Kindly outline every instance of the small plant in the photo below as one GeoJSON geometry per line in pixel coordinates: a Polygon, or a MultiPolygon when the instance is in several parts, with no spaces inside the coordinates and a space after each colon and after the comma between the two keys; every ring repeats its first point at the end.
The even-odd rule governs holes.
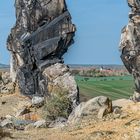
{"type": "Polygon", "coordinates": [[[50,121],[57,119],[59,117],[61,117],[68,118],[68,117],[71,112],[71,103],[69,99],[68,98],[68,94],[66,92],[63,92],[55,94],[48,98],[44,107],[44,112],[45,116],[44,116],[47,121],[51,120],[50,121]]]}

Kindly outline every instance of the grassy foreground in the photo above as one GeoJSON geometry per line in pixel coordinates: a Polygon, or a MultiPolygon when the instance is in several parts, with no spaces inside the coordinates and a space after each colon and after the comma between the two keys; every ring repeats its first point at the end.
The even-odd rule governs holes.
{"type": "Polygon", "coordinates": [[[83,101],[85,101],[91,98],[102,95],[109,97],[113,100],[121,98],[128,98],[132,95],[134,91],[134,87],[133,78],[130,76],[125,76],[107,77],[100,77],[96,78],[90,77],[90,78],[78,76],[75,77],[77,83],[79,87],[81,99],[83,101]]]}

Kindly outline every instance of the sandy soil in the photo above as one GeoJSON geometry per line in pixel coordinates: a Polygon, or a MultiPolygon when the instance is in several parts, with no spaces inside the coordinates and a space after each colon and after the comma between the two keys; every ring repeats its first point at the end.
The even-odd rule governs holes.
{"type": "MultiPolygon", "coordinates": [[[[90,118],[80,123],[80,122],[74,126],[67,126],[63,128],[55,129],[40,129],[42,128],[36,129],[31,129],[26,131],[22,131],[4,130],[4,133],[0,134],[3,138],[0,139],[5,140],[13,140],[11,139],[18,140],[131,140],[135,140],[133,136],[134,134],[134,129],[138,127],[140,128],[140,103],[130,103],[132,104],[127,104],[123,107],[123,111],[124,115],[120,118],[114,119],[110,117],[109,119],[103,119],[98,121],[94,121],[94,118],[90,118]]],[[[24,97],[17,94],[12,95],[1,96],[0,99],[0,117],[2,117],[9,114],[12,115],[19,104],[21,102],[26,101],[29,99],[24,97]]]]}

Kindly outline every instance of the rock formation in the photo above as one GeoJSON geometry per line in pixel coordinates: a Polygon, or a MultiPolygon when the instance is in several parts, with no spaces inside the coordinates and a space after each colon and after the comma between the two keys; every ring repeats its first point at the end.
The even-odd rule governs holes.
{"type": "Polygon", "coordinates": [[[76,29],[74,24],[72,24],[71,20],[71,16],[68,10],[66,5],[65,0],[15,0],[16,16],[16,25],[12,29],[7,41],[7,47],[11,54],[11,75],[13,82],[18,81],[19,88],[21,93],[30,97],[35,96],[42,96],[49,95],[48,88],[50,77],[54,77],[55,79],[51,79],[52,84],[56,84],[61,86],[61,80],[63,81],[62,83],[68,83],[65,87],[68,92],[68,97],[72,101],[72,106],[76,106],[79,100],[78,91],[76,84],[74,81],[74,77],[69,74],[69,68],[64,65],[62,56],[66,52],[68,48],[73,42],[73,37],[76,29]],[[56,64],[61,66],[56,72],[60,72],[62,76],[58,75],[55,77],[55,73],[56,66],[52,66],[56,64]],[[64,73],[61,73],[61,67],[65,67],[68,73],[63,77],[64,73]],[[47,74],[49,70],[53,71],[52,76],[51,73],[47,74]],[[57,83],[52,83],[55,81],[57,83]]]}
{"type": "Polygon", "coordinates": [[[96,120],[99,119],[101,119],[106,115],[110,113],[112,113],[112,102],[108,97],[102,96],[98,96],[100,97],[96,97],[89,100],[90,101],[80,103],[73,111],[70,115],[68,119],[68,123],[70,124],[74,124],[85,118],[91,117],[90,116],[96,120]]]}
{"type": "Polygon", "coordinates": [[[130,13],[129,14],[129,21],[128,25],[123,28],[122,31],[120,45],[121,54],[121,58],[128,71],[133,75],[135,83],[136,90],[134,94],[133,99],[137,101],[140,101],[140,1],[138,0],[128,0],[128,4],[131,9],[130,13]]]}

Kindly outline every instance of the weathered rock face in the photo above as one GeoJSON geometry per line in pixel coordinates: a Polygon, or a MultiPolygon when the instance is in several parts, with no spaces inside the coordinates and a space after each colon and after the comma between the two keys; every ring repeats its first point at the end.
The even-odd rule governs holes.
{"type": "MultiPolygon", "coordinates": [[[[43,96],[48,94],[48,76],[47,71],[51,65],[58,63],[63,63],[63,55],[67,50],[73,41],[73,37],[76,29],[74,24],[73,26],[71,20],[71,16],[67,9],[66,5],[65,0],[15,0],[16,14],[16,25],[12,29],[7,41],[7,47],[11,54],[11,76],[14,83],[18,80],[19,87],[22,94],[30,96],[43,96]]],[[[73,93],[70,94],[76,94],[74,95],[78,100],[78,91],[76,87],[73,93]]],[[[55,81],[59,84],[61,78],[57,77],[55,81]]],[[[71,86],[77,86],[74,81],[71,86]]],[[[55,75],[55,67],[53,68],[51,67],[54,72],[53,74],[55,75]]],[[[69,75],[66,76],[69,80],[69,75]]],[[[69,71],[69,69],[66,70],[69,71]]]]}
{"type": "MultiPolygon", "coordinates": [[[[140,1],[138,0],[128,0],[128,4],[131,9],[131,12],[129,14],[129,21],[128,25],[123,28],[122,31],[120,45],[120,49],[122,54],[121,55],[122,60],[127,69],[133,76],[135,81],[136,90],[139,94],[140,92],[140,1]]],[[[140,95],[139,97],[137,96],[135,100],[140,101],[140,95]]]]}
{"type": "Polygon", "coordinates": [[[89,100],[90,101],[80,103],[73,111],[70,115],[68,119],[68,123],[70,124],[74,124],[76,123],[82,119],[92,116],[92,118],[96,119],[100,119],[107,114],[112,112],[112,101],[108,98],[104,96],[98,96],[100,97],[96,97],[89,100]]]}
{"type": "Polygon", "coordinates": [[[13,93],[13,92],[15,89],[14,85],[11,80],[9,72],[0,72],[0,94],[6,94],[13,93]]]}
{"type": "Polygon", "coordinates": [[[48,81],[48,89],[47,89],[50,94],[50,95],[54,96],[53,95],[63,94],[67,94],[68,98],[70,99],[70,103],[72,107],[73,108],[74,108],[78,105],[79,101],[79,98],[76,97],[79,97],[78,88],[76,82],[74,78],[74,76],[72,76],[69,70],[69,67],[65,65],[60,63],[57,63],[45,69],[43,73],[44,77],[47,77],[48,81]]]}

